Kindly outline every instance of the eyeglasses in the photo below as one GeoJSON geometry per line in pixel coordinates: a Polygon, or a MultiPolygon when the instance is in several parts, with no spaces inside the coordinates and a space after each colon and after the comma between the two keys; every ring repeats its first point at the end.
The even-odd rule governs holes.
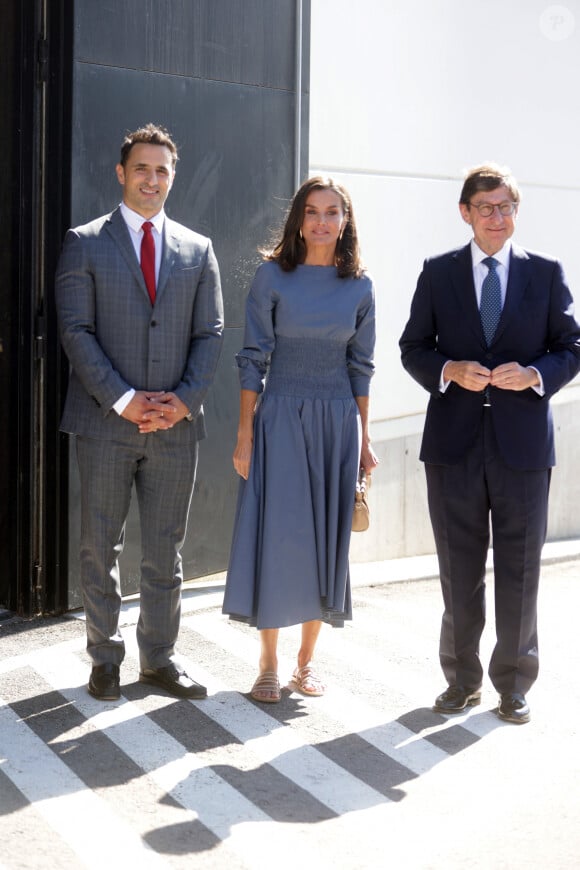
{"type": "Polygon", "coordinates": [[[490,217],[494,212],[496,208],[502,216],[511,216],[516,210],[518,204],[512,201],[505,201],[499,204],[483,203],[476,204],[470,202],[468,206],[476,208],[482,217],[490,217]]]}

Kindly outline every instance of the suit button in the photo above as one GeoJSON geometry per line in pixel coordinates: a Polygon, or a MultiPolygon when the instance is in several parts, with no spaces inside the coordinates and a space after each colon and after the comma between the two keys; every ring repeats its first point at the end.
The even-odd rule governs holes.
{"type": "Polygon", "coordinates": [[[157,321],[153,320],[152,320],[150,325],[151,325],[152,328],[156,326],[157,325],[157,321]]]}

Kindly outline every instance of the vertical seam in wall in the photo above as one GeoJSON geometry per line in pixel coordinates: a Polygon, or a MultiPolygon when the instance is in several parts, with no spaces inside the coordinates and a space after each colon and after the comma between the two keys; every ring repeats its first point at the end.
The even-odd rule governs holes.
{"type": "Polygon", "coordinates": [[[302,0],[296,0],[296,32],[295,71],[296,81],[295,92],[296,96],[295,103],[295,138],[294,145],[295,149],[294,158],[294,185],[295,191],[300,186],[301,180],[301,138],[302,92],[302,43],[303,39],[302,35],[303,19],[302,0]]]}

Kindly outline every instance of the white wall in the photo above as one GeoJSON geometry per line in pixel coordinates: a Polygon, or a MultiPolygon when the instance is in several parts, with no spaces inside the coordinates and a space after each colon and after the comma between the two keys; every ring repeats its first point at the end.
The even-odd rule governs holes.
{"type": "MultiPolygon", "coordinates": [[[[375,521],[370,532],[354,537],[351,554],[355,560],[381,559],[433,551],[433,543],[428,520],[423,470],[417,458],[428,395],[401,369],[398,344],[424,257],[467,243],[471,235],[456,206],[465,169],[489,159],[510,166],[524,193],[514,239],[524,246],[560,257],[580,308],[580,11],[580,0],[555,5],[543,0],[312,0],[310,155],[310,174],[330,173],[343,181],[352,195],[366,263],[376,282],[378,315],[377,373],[372,386],[372,436],[382,461],[374,480],[371,499],[375,521]]],[[[563,389],[556,406],[558,468],[553,477],[549,537],[580,537],[580,491],[578,425],[580,415],[579,387],[563,389]]]]}
{"type": "Polygon", "coordinates": [[[329,172],[343,180],[353,197],[365,260],[376,281],[378,296],[377,374],[373,386],[373,420],[385,421],[423,411],[427,397],[400,367],[398,344],[423,258],[469,241],[469,229],[460,219],[457,204],[464,169],[488,159],[510,166],[522,188],[523,198],[515,239],[528,248],[549,252],[562,260],[573,291],[580,301],[580,228],[576,219],[580,196],[580,0],[559,5],[536,0],[312,0],[310,173],[329,172]]]}

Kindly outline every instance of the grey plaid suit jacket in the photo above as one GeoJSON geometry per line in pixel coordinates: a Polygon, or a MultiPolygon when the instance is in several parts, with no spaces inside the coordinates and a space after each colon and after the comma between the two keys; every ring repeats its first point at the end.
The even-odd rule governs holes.
{"type": "Polygon", "coordinates": [[[144,438],[134,424],[119,416],[112,407],[128,389],[173,391],[189,407],[194,423],[185,420],[166,432],[177,446],[202,438],[205,434],[202,403],[213,378],[221,350],[223,323],[223,307],[218,266],[210,240],[167,218],[164,223],[163,249],[155,305],[151,305],[143,277],[125,221],[118,208],[110,214],[67,232],[56,276],[56,300],[61,340],[71,365],[70,378],[60,430],[89,437],[138,443],[144,438]]]}

